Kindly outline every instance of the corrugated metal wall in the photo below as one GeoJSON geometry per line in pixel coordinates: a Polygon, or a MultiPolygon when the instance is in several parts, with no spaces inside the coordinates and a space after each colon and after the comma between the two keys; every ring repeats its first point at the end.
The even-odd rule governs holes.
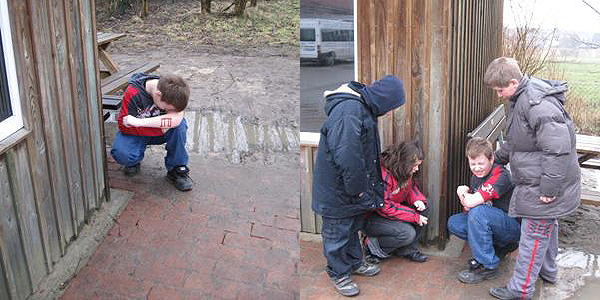
{"type": "Polygon", "coordinates": [[[8,0],[14,52],[25,128],[0,143],[0,299],[24,299],[35,290],[42,279],[53,270],[87,221],[102,202],[108,200],[107,175],[103,127],[99,105],[98,68],[96,49],[95,8],[93,0],[8,0]]]}
{"type": "Polygon", "coordinates": [[[447,236],[446,229],[447,216],[458,209],[454,192],[457,184],[468,183],[468,169],[463,155],[467,132],[475,128],[494,107],[495,95],[483,85],[483,74],[488,63],[494,58],[501,55],[502,17],[503,1],[476,1],[472,0],[454,1],[391,0],[387,1],[358,0],[356,10],[357,18],[358,80],[369,84],[387,74],[393,74],[404,80],[407,97],[407,103],[396,111],[380,118],[380,133],[384,147],[394,142],[407,139],[417,139],[423,147],[426,158],[419,181],[420,185],[432,203],[432,212],[426,238],[444,241],[447,236]]]}
{"type": "MultiPolygon", "coordinates": [[[[442,209],[447,217],[462,210],[459,200],[455,193],[456,187],[460,185],[469,183],[470,173],[465,156],[465,146],[468,139],[466,134],[476,128],[480,122],[500,104],[492,90],[486,87],[482,80],[488,64],[494,59],[502,55],[502,35],[503,1],[471,1],[452,1],[451,16],[452,27],[450,52],[451,52],[449,79],[448,146],[446,178],[446,188],[448,192],[447,206],[442,209]]],[[[440,230],[442,239],[446,237],[446,223],[442,222],[440,230]]]]}

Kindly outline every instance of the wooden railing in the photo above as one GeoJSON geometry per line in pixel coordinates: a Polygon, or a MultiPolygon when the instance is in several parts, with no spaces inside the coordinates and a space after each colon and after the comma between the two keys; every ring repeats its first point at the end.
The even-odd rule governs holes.
{"type": "Polygon", "coordinates": [[[320,216],[314,214],[311,208],[312,198],[312,186],[314,163],[316,156],[320,135],[319,133],[305,132],[300,132],[300,148],[302,172],[301,173],[301,185],[300,206],[301,232],[320,233],[322,221],[320,216]]]}

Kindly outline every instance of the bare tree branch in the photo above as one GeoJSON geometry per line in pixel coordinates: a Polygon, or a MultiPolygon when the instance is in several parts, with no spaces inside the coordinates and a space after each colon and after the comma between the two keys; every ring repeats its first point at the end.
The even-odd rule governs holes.
{"type": "Polygon", "coordinates": [[[584,0],[580,0],[589,7],[600,16],[600,11],[599,11],[591,5],[584,0]]]}

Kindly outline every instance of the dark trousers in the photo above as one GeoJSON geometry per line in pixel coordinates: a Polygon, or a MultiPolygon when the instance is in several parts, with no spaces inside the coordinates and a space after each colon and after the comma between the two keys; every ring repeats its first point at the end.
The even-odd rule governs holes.
{"type": "MultiPolygon", "coordinates": [[[[404,255],[409,254],[418,250],[417,245],[419,239],[423,231],[424,227],[414,223],[388,219],[381,216],[375,213],[373,213],[367,220],[365,226],[365,233],[370,237],[376,237],[379,243],[379,245],[385,253],[390,254],[394,252],[398,255],[404,255]]],[[[430,210],[428,206],[424,211],[419,213],[428,218],[430,210]]]]}
{"type": "Polygon", "coordinates": [[[358,232],[362,229],[365,217],[365,214],[346,218],[333,218],[323,217],[322,234],[324,254],[327,260],[327,272],[330,277],[336,279],[350,274],[355,270],[359,268],[362,263],[362,249],[358,232]]]}

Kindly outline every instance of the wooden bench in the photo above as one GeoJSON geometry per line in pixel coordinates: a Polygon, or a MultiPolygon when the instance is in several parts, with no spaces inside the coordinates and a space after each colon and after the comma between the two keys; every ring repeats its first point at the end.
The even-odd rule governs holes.
{"type": "Polygon", "coordinates": [[[110,116],[111,111],[115,111],[121,108],[122,96],[114,94],[126,87],[131,76],[136,73],[150,73],[156,70],[161,66],[157,63],[145,63],[128,70],[122,70],[101,80],[102,104],[104,121],[106,121],[110,116]]]}
{"type": "Polygon", "coordinates": [[[126,87],[129,79],[134,73],[148,73],[152,72],[156,70],[161,66],[157,63],[145,63],[130,69],[126,70],[122,70],[107,77],[101,80],[101,89],[102,95],[113,94],[118,91],[126,87]]]}
{"type": "Polygon", "coordinates": [[[468,138],[476,137],[480,137],[485,138],[489,141],[495,146],[496,142],[503,142],[503,136],[502,132],[506,124],[506,117],[504,108],[504,104],[501,104],[489,115],[472,131],[467,134],[468,138]]]}

